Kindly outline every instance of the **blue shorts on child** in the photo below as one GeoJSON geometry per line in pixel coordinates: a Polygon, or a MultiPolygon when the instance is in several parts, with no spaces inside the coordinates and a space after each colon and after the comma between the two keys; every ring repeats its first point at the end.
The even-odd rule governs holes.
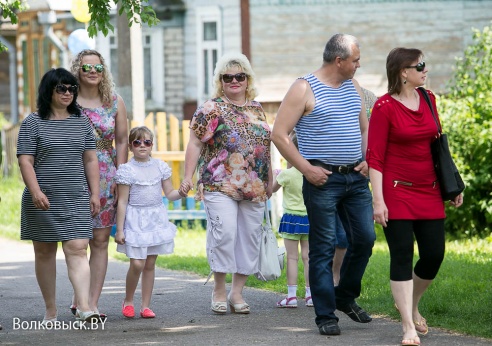
{"type": "MultiPolygon", "coordinates": [[[[302,216],[291,214],[285,213],[282,217],[280,221],[279,230],[279,235],[283,238],[293,240],[307,240],[309,232],[309,223],[307,215],[302,216]]],[[[347,248],[348,244],[347,237],[341,221],[337,214],[336,231],[336,246],[340,248],[347,248]]]]}
{"type": "Polygon", "coordinates": [[[284,233],[285,234],[309,234],[309,223],[307,215],[303,215],[303,216],[285,213],[280,220],[279,231],[280,234],[284,233]]]}

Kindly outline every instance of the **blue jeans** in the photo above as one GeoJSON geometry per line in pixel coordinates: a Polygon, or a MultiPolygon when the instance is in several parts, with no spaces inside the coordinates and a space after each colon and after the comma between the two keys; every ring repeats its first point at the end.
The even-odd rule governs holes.
{"type": "Polygon", "coordinates": [[[343,227],[343,225],[337,213],[336,230],[336,247],[338,248],[345,249],[348,247],[348,243],[347,236],[343,227]]]}
{"type": "Polygon", "coordinates": [[[321,187],[313,185],[304,178],[303,189],[303,195],[310,225],[309,242],[309,275],[313,302],[316,315],[316,324],[320,326],[330,319],[338,319],[334,312],[337,306],[344,306],[352,302],[359,297],[361,290],[361,280],[371,255],[375,239],[372,203],[372,195],[368,186],[368,179],[358,172],[344,174],[333,172],[326,183],[321,187]],[[341,220],[347,236],[348,246],[341,271],[341,279],[336,290],[333,282],[332,265],[336,242],[336,224],[337,212],[341,220]]]}

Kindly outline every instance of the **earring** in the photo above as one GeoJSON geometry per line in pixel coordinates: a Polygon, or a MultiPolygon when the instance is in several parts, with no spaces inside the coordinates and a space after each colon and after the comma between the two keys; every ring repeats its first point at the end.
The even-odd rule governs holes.
{"type": "Polygon", "coordinates": [[[406,84],[407,82],[407,80],[405,80],[404,79],[403,84],[406,84]]]}

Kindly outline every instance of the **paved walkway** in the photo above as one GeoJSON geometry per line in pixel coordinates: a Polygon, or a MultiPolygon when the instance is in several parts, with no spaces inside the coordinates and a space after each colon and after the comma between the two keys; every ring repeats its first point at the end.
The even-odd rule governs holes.
{"type": "MultiPolygon", "coordinates": [[[[342,335],[330,337],[320,335],[314,322],[314,310],[301,305],[296,309],[278,309],[273,305],[282,296],[271,292],[246,288],[244,294],[245,300],[250,303],[252,311],[251,315],[236,315],[229,312],[225,315],[214,315],[209,309],[212,284],[203,285],[205,280],[201,277],[161,269],[157,269],[152,306],[158,317],[149,321],[139,318],[128,320],[121,315],[121,303],[124,295],[125,279],[128,263],[110,260],[106,282],[100,302],[100,309],[110,316],[103,329],[93,330],[31,330],[13,329],[15,317],[21,322],[41,320],[44,313],[44,304],[35,278],[32,246],[28,243],[8,240],[0,238],[0,323],[4,326],[0,333],[0,344],[13,345],[149,345],[294,345],[342,345],[346,346],[365,345],[399,345],[401,336],[399,323],[376,316],[370,324],[359,324],[352,321],[342,313],[338,313],[342,335]]],[[[59,251],[57,286],[58,318],[68,324],[74,319],[68,308],[72,295],[62,251],[59,251]]],[[[421,339],[423,346],[461,345],[472,346],[491,345],[492,341],[462,336],[431,328],[430,333],[421,339]]],[[[138,290],[136,298],[141,298],[138,290]]]]}

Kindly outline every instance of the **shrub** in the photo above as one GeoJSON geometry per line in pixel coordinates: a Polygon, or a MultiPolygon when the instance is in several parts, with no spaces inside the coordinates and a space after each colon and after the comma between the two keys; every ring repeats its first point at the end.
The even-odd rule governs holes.
{"type": "Polygon", "coordinates": [[[460,172],[466,184],[463,207],[456,208],[448,206],[446,210],[447,215],[446,228],[452,236],[458,238],[485,237],[492,232],[492,128],[492,28],[488,26],[481,31],[473,30],[473,44],[467,47],[462,58],[457,59],[455,73],[449,85],[449,93],[439,98],[439,106],[444,132],[448,133],[450,140],[450,146],[460,172]]]}

